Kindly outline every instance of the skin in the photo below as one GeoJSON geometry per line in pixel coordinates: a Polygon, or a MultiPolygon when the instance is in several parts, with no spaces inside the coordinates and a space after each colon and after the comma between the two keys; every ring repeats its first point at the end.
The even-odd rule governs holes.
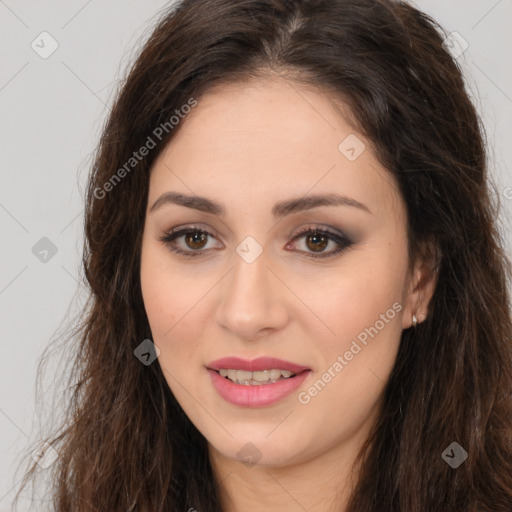
{"type": "Polygon", "coordinates": [[[256,82],[220,86],[206,94],[183,122],[179,132],[153,165],[142,245],[141,280],[144,303],[156,346],[161,351],[158,360],[170,389],[188,416],[208,441],[210,460],[220,485],[224,511],[307,511],[343,510],[354,481],[350,479],[350,467],[376,418],[385,385],[395,362],[402,330],[411,326],[413,312],[422,322],[435,286],[435,276],[428,270],[430,262],[418,261],[411,275],[407,273],[406,207],[391,176],[378,161],[363,136],[358,135],[329,98],[320,91],[268,76],[256,82]],[[313,370],[298,390],[277,403],[263,407],[241,407],[226,402],[213,387],[206,365],[219,357],[234,356],[250,359],[268,355],[304,365],[313,370]],[[355,356],[306,404],[298,402],[298,393],[307,391],[350,347],[359,334],[374,324],[397,302],[401,308],[355,356]],[[334,192],[341,193],[365,204],[372,213],[350,206],[323,206],[291,214],[276,222],[270,212],[276,202],[292,198],[334,192]],[[168,203],[150,212],[153,203],[167,191],[206,196],[224,205],[227,214],[223,217],[168,203]],[[350,236],[353,244],[332,257],[314,259],[311,254],[332,252],[338,247],[334,240],[318,247],[307,235],[293,242],[294,235],[307,226],[336,229],[350,236]],[[159,238],[171,229],[196,226],[211,233],[206,242],[193,244],[182,235],[173,244],[190,253],[203,247],[203,255],[192,257],[174,254],[159,238]],[[337,147],[349,134],[356,134],[367,148],[352,162],[337,147]],[[259,243],[264,252],[249,264],[235,250],[248,235],[259,243]],[[256,465],[246,464],[236,453],[249,442],[258,449],[256,465]]]}

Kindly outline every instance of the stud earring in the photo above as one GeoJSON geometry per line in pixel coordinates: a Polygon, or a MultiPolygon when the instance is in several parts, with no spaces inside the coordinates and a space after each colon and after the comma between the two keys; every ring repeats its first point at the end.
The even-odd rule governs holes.
{"type": "Polygon", "coordinates": [[[412,319],[413,325],[416,329],[417,323],[417,318],[415,314],[413,314],[412,319]]]}

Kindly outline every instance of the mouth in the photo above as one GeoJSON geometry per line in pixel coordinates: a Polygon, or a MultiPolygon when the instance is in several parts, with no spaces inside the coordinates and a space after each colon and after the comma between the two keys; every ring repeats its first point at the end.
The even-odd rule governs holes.
{"type": "Polygon", "coordinates": [[[256,386],[273,384],[280,381],[292,379],[297,376],[305,372],[309,372],[311,370],[303,370],[296,373],[288,370],[274,369],[252,372],[244,370],[226,369],[222,369],[218,370],[213,370],[223,378],[230,381],[235,384],[256,386]]]}
{"type": "Polygon", "coordinates": [[[261,357],[251,360],[234,357],[224,357],[209,363],[206,367],[211,377],[213,386],[221,397],[232,404],[243,407],[262,407],[271,405],[287,397],[301,385],[312,371],[311,368],[273,357],[261,357]]]}
{"type": "Polygon", "coordinates": [[[247,360],[235,357],[225,357],[220,359],[213,361],[207,365],[207,369],[215,372],[224,379],[236,384],[248,386],[257,386],[274,384],[284,380],[292,380],[303,373],[311,370],[310,368],[284,360],[271,357],[262,357],[252,360],[247,360]]]}
{"type": "Polygon", "coordinates": [[[217,369],[207,368],[214,388],[224,400],[236,406],[243,407],[266,407],[285,399],[306,382],[313,370],[305,369],[294,372],[277,368],[252,371],[233,368],[221,368],[217,369]]]}

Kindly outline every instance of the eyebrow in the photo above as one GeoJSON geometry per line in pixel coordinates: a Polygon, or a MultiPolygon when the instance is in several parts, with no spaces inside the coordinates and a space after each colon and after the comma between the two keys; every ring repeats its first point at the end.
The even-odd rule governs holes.
{"type": "MultiPolygon", "coordinates": [[[[298,212],[322,206],[348,206],[357,208],[372,214],[371,210],[364,204],[352,198],[340,194],[330,193],[332,194],[313,195],[290,199],[276,203],[273,207],[271,212],[274,218],[280,218],[298,212]]],[[[153,204],[150,209],[150,213],[158,209],[167,204],[174,204],[197,210],[222,217],[226,216],[226,210],[221,204],[211,199],[197,195],[192,196],[172,191],[168,191],[160,196],[153,204]]]]}

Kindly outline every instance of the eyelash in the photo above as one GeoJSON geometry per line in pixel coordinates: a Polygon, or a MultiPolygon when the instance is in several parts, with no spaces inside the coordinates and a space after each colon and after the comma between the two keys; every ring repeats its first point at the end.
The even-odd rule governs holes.
{"type": "MultiPolygon", "coordinates": [[[[321,235],[326,237],[331,241],[333,241],[339,245],[338,249],[327,253],[307,253],[310,258],[330,258],[350,247],[353,243],[348,237],[337,234],[328,230],[308,226],[296,234],[291,241],[294,242],[306,235],[313,234],[321,235]]],[[[192,233],[198,233],[205,234],[209,236],[214,236],[208,232],[195,226],[167,232],[162,236],[157,239],[162,242],[174,253],[190,257],[200,256],[206,250],[196,250],[184,251],[173,246],[171,242],[180,237],[192,233]]]]}

